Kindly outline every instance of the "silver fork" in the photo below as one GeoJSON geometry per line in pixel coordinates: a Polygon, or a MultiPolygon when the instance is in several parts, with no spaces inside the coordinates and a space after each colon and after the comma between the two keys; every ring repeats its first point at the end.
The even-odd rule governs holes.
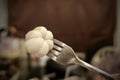
{"type": "Polygon", "coordinates": [[[70,64],[78,64],[83,67],[87,69],[98,73],[103,76],[107,79],[112,80],[114,80],[113,76],[110,74],[98,68],[93,66],[82,60],[77,56],[72,48],[66,44],[56,39],[53,39],[54,43],[54,48],[53,49],[49,51],[48,56],[53,60],[58,63],[65,65],[70,64]]]}

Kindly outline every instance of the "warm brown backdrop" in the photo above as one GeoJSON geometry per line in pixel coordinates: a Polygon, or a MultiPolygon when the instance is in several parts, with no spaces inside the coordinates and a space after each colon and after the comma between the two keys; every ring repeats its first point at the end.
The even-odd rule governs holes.
{"type": "Polygon", "coordinates": [[[115,26],[116,8],[116,1],[114,0],[8,0],[9,20],[9,26],[16,26],[18,32],[16,35],[20,37],[24,37],[25,33],[30,30],[39,25],[42,25],[46,27],[54,33],[55,38],[59,39],[73,47],[75,51],[88,51],[93,48],[97,48],[94,46],[99,45],[103,46],[107,45],[112,44],[113,40],[113,35],[115,26]]]}

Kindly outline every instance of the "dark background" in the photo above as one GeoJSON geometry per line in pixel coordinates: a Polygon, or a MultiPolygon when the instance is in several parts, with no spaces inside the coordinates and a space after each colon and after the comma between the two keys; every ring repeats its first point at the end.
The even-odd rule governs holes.
{"type": "Polygon", "coordinates": [[[26,33],[27,32],[37,26],[42,25],[53,32],[55,38],[56,38],[66,43],[72,47],[76,52],[80,52],[82,51],[88,53],[92,53],[92,49],[94,51],[104,46],[111,45],[113,44],[113,36],[115,27],[116,17],[116,0],[8,0],[8,8],[9,18],[8,23],[9,21],[9,26],[15,26],[18,32],[14,35],[18,37],[24,38],[24,37],[26,33]]]}

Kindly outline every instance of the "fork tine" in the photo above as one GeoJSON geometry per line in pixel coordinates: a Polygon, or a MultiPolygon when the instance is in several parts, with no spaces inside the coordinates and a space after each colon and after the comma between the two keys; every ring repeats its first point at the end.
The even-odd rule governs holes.
{"type": "Polygon", "coordinates": [[[52,53],[54,52],[51,51],[47,54],[51,59],[56,60],[57,58],[57,56],[52,53]]]}
{"type": "Polygon", "coordinates": [[[63,48],[56,45],[55,44],[53,48],[58,51],[60,52],[62,49],[63,48]]]}
{"type": "Polygon", "coordinates": [[[55,50],[51,50],[51,54],[52,53],[56,56],[58,56],[60,53],[61,55],[61,53],[55,50]]]}
{"type": "Polygon", "coordinates": [[[62,42],[56,39],[53,39],[54,43],[59,46],[64,47],[65,43],[62,42]]]}

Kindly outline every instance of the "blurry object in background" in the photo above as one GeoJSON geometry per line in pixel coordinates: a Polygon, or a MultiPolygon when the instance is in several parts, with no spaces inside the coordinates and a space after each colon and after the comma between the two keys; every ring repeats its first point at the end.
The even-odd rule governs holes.
{"type": "Polygon", "coordinates": [[[8,28],[0,28],[0,39],[8,37],[16,37],[16,38],[18,37],[14,36],[17,32],[16,28],[14,27],[16,26],[11,26],[8,28]]]}
{"type": "Polygon", "coordinates": [[[0,80],[9,80],[7,79],[11,80],[9,79],[18,72],[20,68],[19,65],[19,59],[11,59],[13,60],[10,59],[0,58],[0,72],[4,72],[3,71],[5,72],[4,75],[0,74],[1,78],[0,76],[0,80]],[[3,76],[5,76],[5,79],[2,79],[3,76]]]}
{"type": "Polygon", "coordinates": [[[19,58],[20,52],[20,46],[19,39],[15,37],[11,37],[13,36],[9,34],[11,34],[13,30],[11,31],[8,29],[1,29],[0,36],[0,58],[13,59],[17,58],[18,56],[19,58]]]}
{"type": "MultiPolygon", "coordinates": [[[[25,55],[26,52],[25,53],[25,48],[23,46],[25,44],[20,44],[22,43],[22,39],[20,39],[14,36],[14,35],[17,31],[13,25],[12,27],[6,28],[4,28],[0,29],[0,72],[3,71],[7,72],[6,73],[5,76],[6,80],[8,80],[8,79],[11,80],[17,80],[19,75],[20,75],[20,72],[22,72],[23,67],[22,67],[19,65],[26,66],[23,64],[19,64],[24,60],[24,64],[26,61],[22,58],[23,59],[20,59],[21,55],[22,54],[24,54],[24,55],[22,55],[23,56],[25,55]],[[24,48],[24,50],[22,49],[24,48]]],[[[0,78],[0,80],[5,80],[5,79],[0,78]]]]}
{"type": "MultiPolygon", "coordinates": [[[[98,51],[94,56],[91,62],[93,65],[109,73],[114,75],[115,77],[116,75],[116,79],[114,80],[119,80],[120,78],[120,53],[119,55],[120,52],[116,51],[115,47],[110,46],[106,46],[108,47],[105,47],[99,50],[98,51]]],[[[92,74],[93,76],[93,80],[103,80],[103,79],[100,75],[96,74],[92,74]]]]}
{"type": "Polygon", "coordinates": [[[0,70],[0,80],[7,80],[6,76],[7,77],[6,75],[6,71],[2,70],[1,72],[0,70]]]}
{"type": "MultiPolygon", "coordinates": [[[[65,72],[65,78],[67,78],[71,76],[72,73],[72,75],[85,76],[86,73],[84,72],[86,72],[84,68],[79,65],[68,65],[65,72]]],[[[85,60],[86,57],[84,52],[76,52],[77,55],[80,59],[85,60]]]]}
{"type": "Polygon", "coordinates": [[[2,39],[6,38],[8,35],[8,30],[5,28],[0,28],[0,44],[2,40],[2,39]]]}
{"type": "Polygon", "coordinates": [[[46,68],[46,74],[49,74],[54,72],[56,74],[55,77],[52,77],[51,80],[54,80],[63,79],[65,75],[65,72],[66,66],[61,65],[57,63],[50,59],[47,63],[46,68]]]}
{"type": "Polygon", "coordinates": [[[105,58],[99,63],[98,67],[103,70],[112,74],[120,73],[120,53],[119,55],[120,52],[116,53],[116,52],[110,55],[106,56],[106,58],[105,58]]]}
{"type": "Polygon", "coordinates": [[[36,77],[32,78],[28,80],[40,80],[36,77]]]}
{"type": "Polygon", "coordinates": [[[10,25],[9,30],[12,36],[13,35],[17,33],[16,27],[15,26],[11,26],[10,25]]]}
{"type": "Polygon", "coordinates": [[[76,55],[80,58],[84,60],[86,59],[86,53],[84,52],[76,52],[76,55]]]}
{"type": "MultiPolygon", "coordinates": [[[[92,79],[93,80],[108,80],[106,79],[101,76],[97,74],[98,75],[95,74],[92,79]]],[[[88,78],[88,80],[89,80],[89,79],[88,78]]]]}
{"type": "Polygon", "coordinates": [[[66,78],[73,76],[79,76],[81,78],[82,77],[86,78],[87,76],[87,74],[86,69],[85,69],[79,65],[70,65],[66,68],[65,77],[66,78]]]}
{"type": "Polygon", "coordinates": [[[2,40],[0,44],[0,58],[14,59],[20,56],[20,52],[19,43],[19,39],[10,37],[7,37],[3,39],[2,40]]]}
{"type": "Polygon", "coordinates": [[[106,58],[106,57],[110,55],[114,55],[115,53],[115,48],[112,46],[106,46],[102,48],[97,51],[93,57],[91,61],[91,64],[97,67],[98,67],[102,60],[106,58]]]}
{"type": "Polygon", "coordinates": [[[73,76],[69,77],[62,80],[87,80],[83,77],[76,76],[73,76]]]}

